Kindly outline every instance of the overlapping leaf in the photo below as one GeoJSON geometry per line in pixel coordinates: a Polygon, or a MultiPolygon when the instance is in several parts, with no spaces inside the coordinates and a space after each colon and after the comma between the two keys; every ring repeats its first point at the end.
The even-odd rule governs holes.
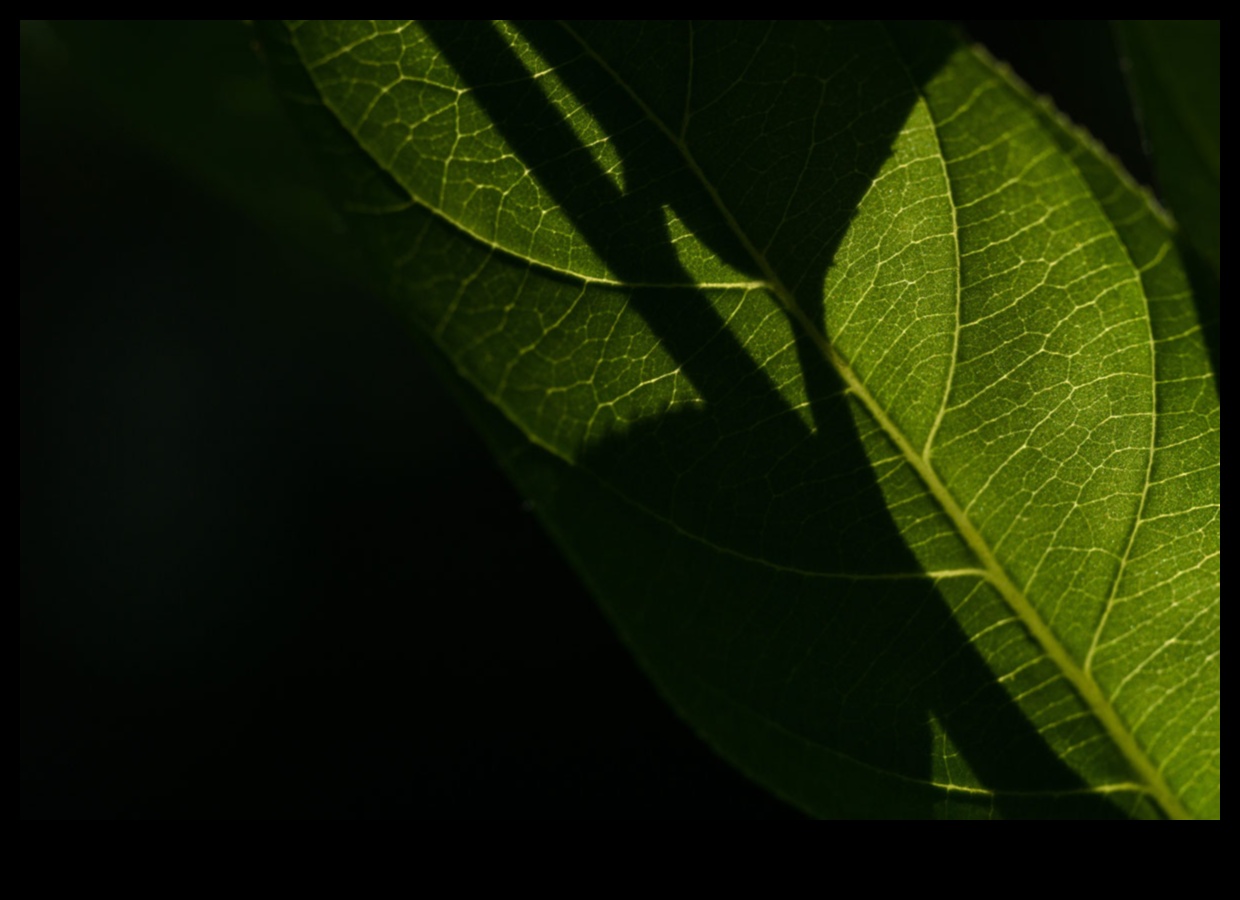
{"type": "Polygon", "coordinates": [[[1131,84],[1163,192],[1196,250],[1218,276],[1221,265],[1220,180],[1221,85],[1219,76],[1221,51],[1220,24],[1218,20],[1189,21],[1132,21],[1118,23],[1116,27],[1125,54],[1131,84]]]}
{"type": "Polygon", "coordinates": [[[1218,815],[1218,400],[1191,297],[1166,228],[1108,160],[986,60],[934,28],[863,25],[451,25],[304,23],[270,35],[269,52],[324,148],[383,279],[464,383],[463,400],[666,695],[725,756],[796,803],[821,815],[1218,815]]]}

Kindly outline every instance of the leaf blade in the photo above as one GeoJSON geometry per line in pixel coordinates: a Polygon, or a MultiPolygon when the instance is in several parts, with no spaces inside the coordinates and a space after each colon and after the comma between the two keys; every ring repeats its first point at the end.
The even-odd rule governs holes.
{"type": "MultiPolygon", "coordinates": [[[[397,285],[453,366],[531,440],[561,460],[516,465],[549,471],[522,480],[662,686],[718,734],[729,718],[718,707],[741,707],[833,757],[827,771],[859,762],[893,783],[925,785],[932,791],[992,804],[1125,794],[1141,814],[1148,794],[1170,814],[1183,812],[1083,664],[1123,543],[1136,533],[1141,480],[1153,464],[1154,361],[1140,278],[1097,198],[1032,106],[982,62],[946,39],[846,27],[804,32],[772,27],[757,41],[726,27],[639,34],[651,47],[633,53],[633,32],[429,26],[411,40],[403,25],[369,44],[364,34],[327,51],[323,30],[292,38],[323,101],[397,190],[372,240],[407,243],[400,259],[421,270],[397,285]],[[1032,765],[1015,772],[978,733],[986,717],[1014,705],[1028,718],[1004,735],[1032,765]],[[643,558],[643,581],[613,565],[589,513],[606,507],[606,522],[643,558]],[[780,596],[822,631],[807,644],[753,597],[780,596]],[[619,508],[664,531],[679,556],[647,544],[619,508]],[[776,123],[754,139],[724,140],[739,114],[776,123]],[[601,134],[624,172],[617,176],[587,138],[601,134]],[[892,724],[851,721],[885,705],[899,710],[892,724]],[[889,606],[886,618],[860,606],[878,585],[889,606]],[[709,598],[684,580],[681,563],[715,586],[709,598]],[[687,636],[678,619],[689,611],[707,633],[687,636]],[[935,654],[916,648],[924,630],[943,639],[935,654]],[[912,754],[891,748],[888,731],[911,738],[912,754]],[[1034,215],[996,224],[1009,206],[1034,215]],[[780,651],[768,660],[749,630],[780,651]],[[1017,458],[1032,437],[1042,455],[1017,458]],[[1080,511],[1109,507],[1111,523],[1080,511]],[[654,592],[669,609],[643,605],[654,592]],[[701,684],[726,700],[704,701],[701,684]]],[[[800,767],[770,771],[770,747],[747,757],[730,743],[723,750],[818,813],[839,812],[838,777],[825,786],[800,767]]],[[[893,808],[931,808],[890,786],[893,808]]]]}

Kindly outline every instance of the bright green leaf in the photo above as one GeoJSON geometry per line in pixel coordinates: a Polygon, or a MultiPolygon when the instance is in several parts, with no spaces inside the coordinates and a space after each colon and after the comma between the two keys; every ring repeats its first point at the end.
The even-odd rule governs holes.
{"type": "Polygon", "coordinates": [[[290,98],[303,109],[384,282],[456,376],[462,400],[669,700],[731,761],[805,809],[824,816],[1217,816],[1219,812],[1219,524],[1218,395],[1174,242],[1143,196],[1109,160],[986,58],[930,26],[305,23],[270,32],[267,49],[290,98]]]}

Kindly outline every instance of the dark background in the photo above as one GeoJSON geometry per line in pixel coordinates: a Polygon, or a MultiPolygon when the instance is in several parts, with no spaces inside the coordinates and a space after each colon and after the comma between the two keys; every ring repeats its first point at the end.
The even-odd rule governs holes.
{"type": "MultiPolygon", "coordinates": [[[[420,358],[403,323],[313,242],[245,207],[261,186],[239,199],[126,104],[125,77],[177,83],[130,53],[134,71],[101,77],[86,34],[22,25],[20,140],[20,377],[21,811],[26,818],[351,818],[490,817],[797,818],[798,814],[730,770],[662,701],[420,358]]],[[[1149,180],[1105,24],[970,22],[962,25],[1123,157],[1138,179],[1149,180]]],[[[239,40],[238,72],[254,64],[243,25],[231,24],[239,40]]],[[[139,26],[155,57],[170,26],[139,26]]],[[[307,201],[306,230],[326,215],[307,201]]]]}

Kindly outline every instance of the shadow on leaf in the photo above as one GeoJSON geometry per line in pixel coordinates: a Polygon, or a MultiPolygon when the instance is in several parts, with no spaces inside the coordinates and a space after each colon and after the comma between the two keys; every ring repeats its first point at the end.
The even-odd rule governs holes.
{"type": "MultiPolygon", "coordinates": [[[[534,447],[494,410],[479,414],[493,446],[510,447],[509,466],[662,691],[721,752],[752,775],[814,813],[838,816],[1119,816],[1120,810],[1082,783],[1051,751],[999,685],[912,554],[888,511],[839,377],[793,321],[796,386],[772,378],[779,368],[756,362],[734,323],[720,314],[727,295],[702,289],[682,264],[669,231],[667,209],[724,265],[758,283],[767,277],[750,248],[758,248],[812,322],[823,323],[823,284],[838,246],[919,95],[880,29],[870,26],[772,26],[755,42],[752,25],[520,26],[510,35],[487,23],[431,24],[423,28],[499,133],[593,251],[628,289],[626,301],[695,389],[698,401],[591,436],[571,465],[534,447]],[[513,33],[536,50],[605,131],[623,166],[623,188],[607,174],[513,48],[513,33]],[[946,770],[972,773],[986,790],[947,792],[931,785],[946,770]],[[708,140],[728,109],[748,111],[731,141],[708,140]],[[808,416],[786,399],[801,394],[808,416]]],[[[470,240],[416,205],[401,213],[404,234],[418,234],[419,248],[470,240]]],[[[915,70],[927,78],[954,47],[947,37],[927,44],[915,70]]],[[[402,191],[376,164],[360,176],[394,197],[402,191]]],[[[571,279],[538,271],[548,281],[571,279]]]]}

